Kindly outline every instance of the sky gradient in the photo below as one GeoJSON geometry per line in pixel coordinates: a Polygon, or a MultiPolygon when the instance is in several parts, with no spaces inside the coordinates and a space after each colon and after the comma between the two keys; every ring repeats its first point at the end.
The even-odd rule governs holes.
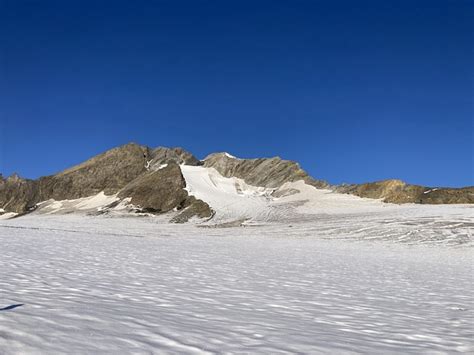
{"type": "Polygon", "coordinates": [[[474,2],[468,0],[448,1],[198,1],[52,1],[0,0],[0,173],[7,176],[14,172],[29,178],[55,173],[113,147],[132,141],[151,146],[181,146],[201,158],[212,152],[223,151],[245,158],[277,156],[297,161],[313,176],[335,183],[357,183],[393,178],[428,186],[474,186],[473,154],[474,80],[474,2]]]}

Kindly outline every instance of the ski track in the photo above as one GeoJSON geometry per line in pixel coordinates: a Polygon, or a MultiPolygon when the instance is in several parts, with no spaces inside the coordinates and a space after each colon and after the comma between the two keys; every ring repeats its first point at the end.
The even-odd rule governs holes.
{"type": "Polygon", "coordinates": [[[472,353],[474,349],[474,304],[472,246],[473,208],[464,206],[386,208],[378,213],[350,213],[343,215],[303,215],[296,221],[241,228],[200,228],[194,225],[172,225],[163,223],[164,219],[147,217],[142,218],[73,216],[29,216],[0,222],[0,240],[2,247],[0,286],[0,308],[19,305],[15,308],[0,311],[0,354],[79,354],[90,353],[181,354],[250,353],[254,354],[349,353],[389,354],[410,353],[472,353]]]}

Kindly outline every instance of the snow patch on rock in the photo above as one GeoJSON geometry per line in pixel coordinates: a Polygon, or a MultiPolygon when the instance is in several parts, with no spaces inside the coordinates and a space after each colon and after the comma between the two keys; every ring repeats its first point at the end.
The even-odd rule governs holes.
{"type": "Polygon", "coordinates": [[[45,214],[64,214],[74,212],[96,212],[100,211],[105,207],[119,200],[119,198],[115,195],[106,195],[103,191],[95,195],[83,198],[67,200],[61,200],[57,201],[52,199],[37,204],[37,209],[34,213],[45,214]]]}

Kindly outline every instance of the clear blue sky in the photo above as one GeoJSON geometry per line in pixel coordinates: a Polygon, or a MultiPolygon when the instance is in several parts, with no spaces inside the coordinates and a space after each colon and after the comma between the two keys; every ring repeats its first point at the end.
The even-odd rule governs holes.
{"type": "Polygon", "coordinates": [[[112,147],[132,141],[151,146],[182,146],[201,158],[213,151],[227,151],[239,157],[277,156],[298,161],[313,177],[326,179],[333,183],[371,181],[389,178],[400,178],[412,183],[436,186],[474,185],[473,159],[474,1],[469,0],[285,1],[178,1],[0,0],[0,171],[6,176],[15,171],[26,177],[32,178],[57,172],[112,147]]]}

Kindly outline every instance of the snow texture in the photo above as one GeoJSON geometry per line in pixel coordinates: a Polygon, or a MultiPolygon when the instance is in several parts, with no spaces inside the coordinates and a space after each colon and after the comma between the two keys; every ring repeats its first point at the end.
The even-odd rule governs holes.
{"type": "MultiPolygon", "coordinates": [[[[209,223],[217,223],[235,220],[246,220],[247,224],[256,223],[269,223],[286,221],[299,222],[314,219],[314,215],[328,214],[333,215],[344,215],[350,213],[375,213],[391,211],[396,211],[411,214],[419,210],[418,205],[410,204],[400,205],[388,204],[378,200],[363,198],[347,194],[336,193],[331,190],[318,189],[305,183],[301,180],[286,183],[276,190],[267,188],[254,186],[246,184],[244,180],[233,177],[229,178],[223,177],[216,169],[197,166],[188,166],[182,165],[181,169],[186,181],[188,193],[206,202],[216,211],[216,215],[209,223]]],[[[435,213],[441,207],[432,205],[424,207],[421,211],[431,211],[435,213]]],[[[448,211],[456,210],[455,206],[448,211]]]]}
{"type": "Polygon", "coordinates": [[[66,214],[74,212],[78,213],[82,212],[87,213],[101,211],[106,206],[118,201],[120,199],[115,195],[105,195],[103,191],[95,195],[88,197],[70,200],[63,200],[57,201],[53,199],[39,203],[35,213],[44,214],[66,214]]]}
{"type": "MultiPolygon", "coordinates": [[[[232,228],[208,228],[191,224],[179,225],[167,224],[164,217],[121,217],[62,215],[27,216],[0,222],[0,240],[2,247],[0,286],[0,353],[5,354],[123,354],[127,353],[180,354],[302,354],[349,354],[472,353],[474,349],[474,324],[472,242],[473,208],[469,206],[378,206],[378,200],[370,204],[351,203],[342,196],[322,192],[320,205],[310,200],[311,208],[331,207],[336,213],[305,215],[298,220],[266,222],[259,226],[232,228]],[[335,208],[345,202],[346,208],[335,208]]],[[[201,187],[213,181],[222,194],[212,202],[224,205],[224,197],[233,194],[231,184],[206,178],[202,182],[196,175],[189,189],[198,195],[201,187]]],[[[249,189],[242,197],[251,201],[250,212],[266,199],[267,191],[249,189]]],[[[242,214],[240,204],[230,198],[227,214],[242,214]]],[[[298,196],[293,194],[270,203],[289,204],[298,196]]],[[[297,208],[306,213],[310,207],[301,205],[297,208]]],[[[86,204],[95,206],[93,199],[86,204]]]]}

